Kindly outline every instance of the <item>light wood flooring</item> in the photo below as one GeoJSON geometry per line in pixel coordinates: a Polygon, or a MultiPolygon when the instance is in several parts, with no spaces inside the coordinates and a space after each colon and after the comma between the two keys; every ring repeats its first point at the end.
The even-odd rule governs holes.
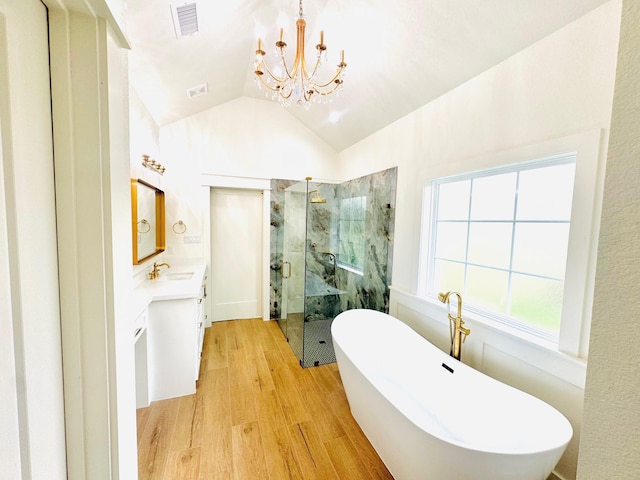
{"type": "Polygon", "coordinates": [[[266,322],[256,319],[217,322],[206,330],[200,376],[196,394],[157,402],[137,411],[139,480],[155,479],[178,480],[250,480],[311,479],[326,480],[393,479],[351,415],[336,363],[305,369],[300,367],[276,322],[266,322]]]}

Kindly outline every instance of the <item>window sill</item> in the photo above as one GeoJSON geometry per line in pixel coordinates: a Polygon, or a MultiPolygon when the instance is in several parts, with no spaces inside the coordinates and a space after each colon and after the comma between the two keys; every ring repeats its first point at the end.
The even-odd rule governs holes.
{"type": "MultiPolygon", "coordinates": [[[[586,374],[586,362],[582,359],[571,356],[559,351],[556,343],[541,338],[514,328],[492,319],[483,317],[473,312],[468,312],[463,309],[463,319],[482,344],[494,347],[518,359],[583,389],[585,384],[586,374]]],[[[447,309],[443,304],[435,299],[422,297],[391,285],[390,314],[395,316],[404,321],[399,314],[404,308],[408,308],[429,320],[440,324],[448,330],[447,309]]],[[[476,363],[482,366],[482,359],[478,358],[476,363]]],[[[481,356],[484,348],[480,347],[479,351],[481,356]]]]}

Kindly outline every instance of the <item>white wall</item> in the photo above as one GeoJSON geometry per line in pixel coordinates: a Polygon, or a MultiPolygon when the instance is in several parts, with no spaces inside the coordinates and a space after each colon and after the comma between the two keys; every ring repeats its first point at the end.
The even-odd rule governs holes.
{"type": "MultiPolygon", "coordinates": [[[[619,31],[621,0],[613,0],[466,83],[339,154],[341,178],[352,178],[398,165],[394,261],[390,311],[440,347],[448,351],[448,328],[445,309],[417,297],[422,197],[424,182],[431,178],[476,170],[499,164],[512,151],[527,151],[559,139],[592,131],[602,131],[600,158],[605,159],[612,105],[619,31]]],[[[555,472],[565,479],[576,478],[579,436],[581,427],[585,366],[584,361],[548,350],[545,346],[521,340],[509,334],[469,321],[472,332],[464,347],[465,362],[499,379],[531,393],[554,405],[568,417],[574,427],[575,436],[555,472]]]]}
{"type": "MultiPolygon", "coordinates": [[[[169,187],[173,171],[163,175],[142,166],[142,156],[147,155],[152,159],[164,165],[165,163],[160,154],[159,137],[159,128],[133,88],[129,88],[129,115],[129,174],[131,179],[141,179],[165,192],[167,207],[172,209],[178,197],[173,194],[175,189],[169,187]]],[[[145,275],[150,271],[154,262],[163,262],[164,253],[138,265],[133,266],[134,286],[145,279],[145,275]]],[[[129,200],[131,195],[126,195],[129,200]]],[[[132,207],[129,203],[128,210],[132,207]]]]}
{"type": "Polygon", "coordinates": [[[304,179],[306,175],[330,178],[337,168],[336,152],[276,103],[242,97],[161,128],[161,145],[163,156],[170,156],[177,166],[192,164],[198,167],[199,173],[259,178],[285,178],[304,179]]]}
{"type": "Polygon", "coordinates": [[[624,0],[617,74],[612,117],[600,235],[589,361],[585,398],[584,430],[580,447],[579,478],[587,480],[604,478],[613,479],[639,478],[640,462],[638,442],[640,427],[640,410],[638,406],[638,393],[640,389],[640,345],[636,331],[640,308],[640,222],[638,215],[640,196],[638,181],[640,174],[640,61],[640,3],[635,0],[624,0]]]}
{"type": "Polygon", "coordinates": [[[148,155],[154,159],[159,159],[159,128],[144,105],[135,91],[131,88],[129,98],[129,122],[130,140],[129,144],[132,172],[132,177],[140,178],[144,175],[149,175],[150,178],[143,178],[147,181],[151,181],[157,174],[141,166],[142,155],[148,155]]]}
{"type": "Polygon", "coordinates": [[[398,178],[393,285],[415,292],[418,278],[417,263],[420,236],[421,198],[424,181],[430,178],[475,170],[489,166],[491,154],[597,128],[609,128],[618,35],[619,1],[612,1],[600,8],[407,116],[340,153],[340,178],[353,178],[398,165],[398,178]]]}
{"type": "MultiPolygon", "coordinates": [[[[227,185],[252,183],[249,180],[267,180],[272,178],[303,179],[307,176],[336,180],[338,168],[336,152],[277,103],[243,97],[160,128],[161,163],[167,165],[166,179],[167,185],[167,258],[206,258],[208,245],[206,240],[209,233],[208,187],[196,188],[202,185],[216,185],[220,177],[227,177],[231,183],[227,185]],[[187,235],[176,235],[170,229],[177,220],[183,220],[188,226],[187,235]],[[200,238],[200,243],[186,243],[187,236],[200,238]]],[[[254,182],[259,185],[265,182],[254,182]]]]}

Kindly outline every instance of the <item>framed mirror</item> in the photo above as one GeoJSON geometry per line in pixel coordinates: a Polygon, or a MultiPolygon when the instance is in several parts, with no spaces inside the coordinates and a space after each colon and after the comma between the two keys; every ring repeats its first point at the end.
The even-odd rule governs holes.
{"type": "Polygon", "coordinates": [[[165,250],[165,204],[163,191],[139,179],[131,179],[132,216],[133,265],[138,265],[165,250]]]}

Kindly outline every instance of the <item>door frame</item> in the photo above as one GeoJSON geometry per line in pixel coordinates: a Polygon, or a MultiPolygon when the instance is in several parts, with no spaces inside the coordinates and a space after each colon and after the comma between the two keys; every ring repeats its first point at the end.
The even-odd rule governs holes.
{"type": "MultiPolygon", "coordinates": [[[[203,249],[206,262],[211,272],[215,268],[212,264],[211,251],[211,207],[210,196],[212,188],[240,189],[262,191],[263,195],[262,210],[262,267],[261,271],[262,291],[262,319],[266,321],[270,320],[270,244],[270,224],[268,220],[270,216],[270,199],[271,183],[270,179],[246,177],[236,177],[220,175],[201,174],[202,194],[202,204],[204,208],[202,212],[203,238],[203,249]]],[[[213,315],[213,302],[207,302],[207,309],[208,321],[206,326],[210,326],[213,315]]],[[[208,278],[207,288],[211,293],[211,278],[208,278]]]]}
{"type": "Polygon", "coordinates": [[[0,8],[0,186],[0,323],[0,426],[0,476],[7,478],[61,478],[66,472],[66,465],[61,338],[53,154],[47,8],[38,0],[16,2],[1,0],[0,8]]]}
{"type": "Polygon", "coordinates": [[[49,12],[49,43],[54,149],[62,343],[63,358],[65,422],[68,478],[137,478],[137,460],[135,453],[135,405],[133,412],[133,435],[125,427],[129,422],[123,400],[126,390],[121,384],[123,363],[121,359],[123,323],[129,304],[131,265],[123,260],[130,242],[121,242],[121,231],[128,230],[126,216],[118,215],[120,205],[128,200],[129,169],[128,136],[128,118],[122,110],[122,96],[128,94],[128,86],[122,84],[121,65],[114,69],[114,58],[130,47],[119,24],[106,0],[42,0],[49,12]]]}

